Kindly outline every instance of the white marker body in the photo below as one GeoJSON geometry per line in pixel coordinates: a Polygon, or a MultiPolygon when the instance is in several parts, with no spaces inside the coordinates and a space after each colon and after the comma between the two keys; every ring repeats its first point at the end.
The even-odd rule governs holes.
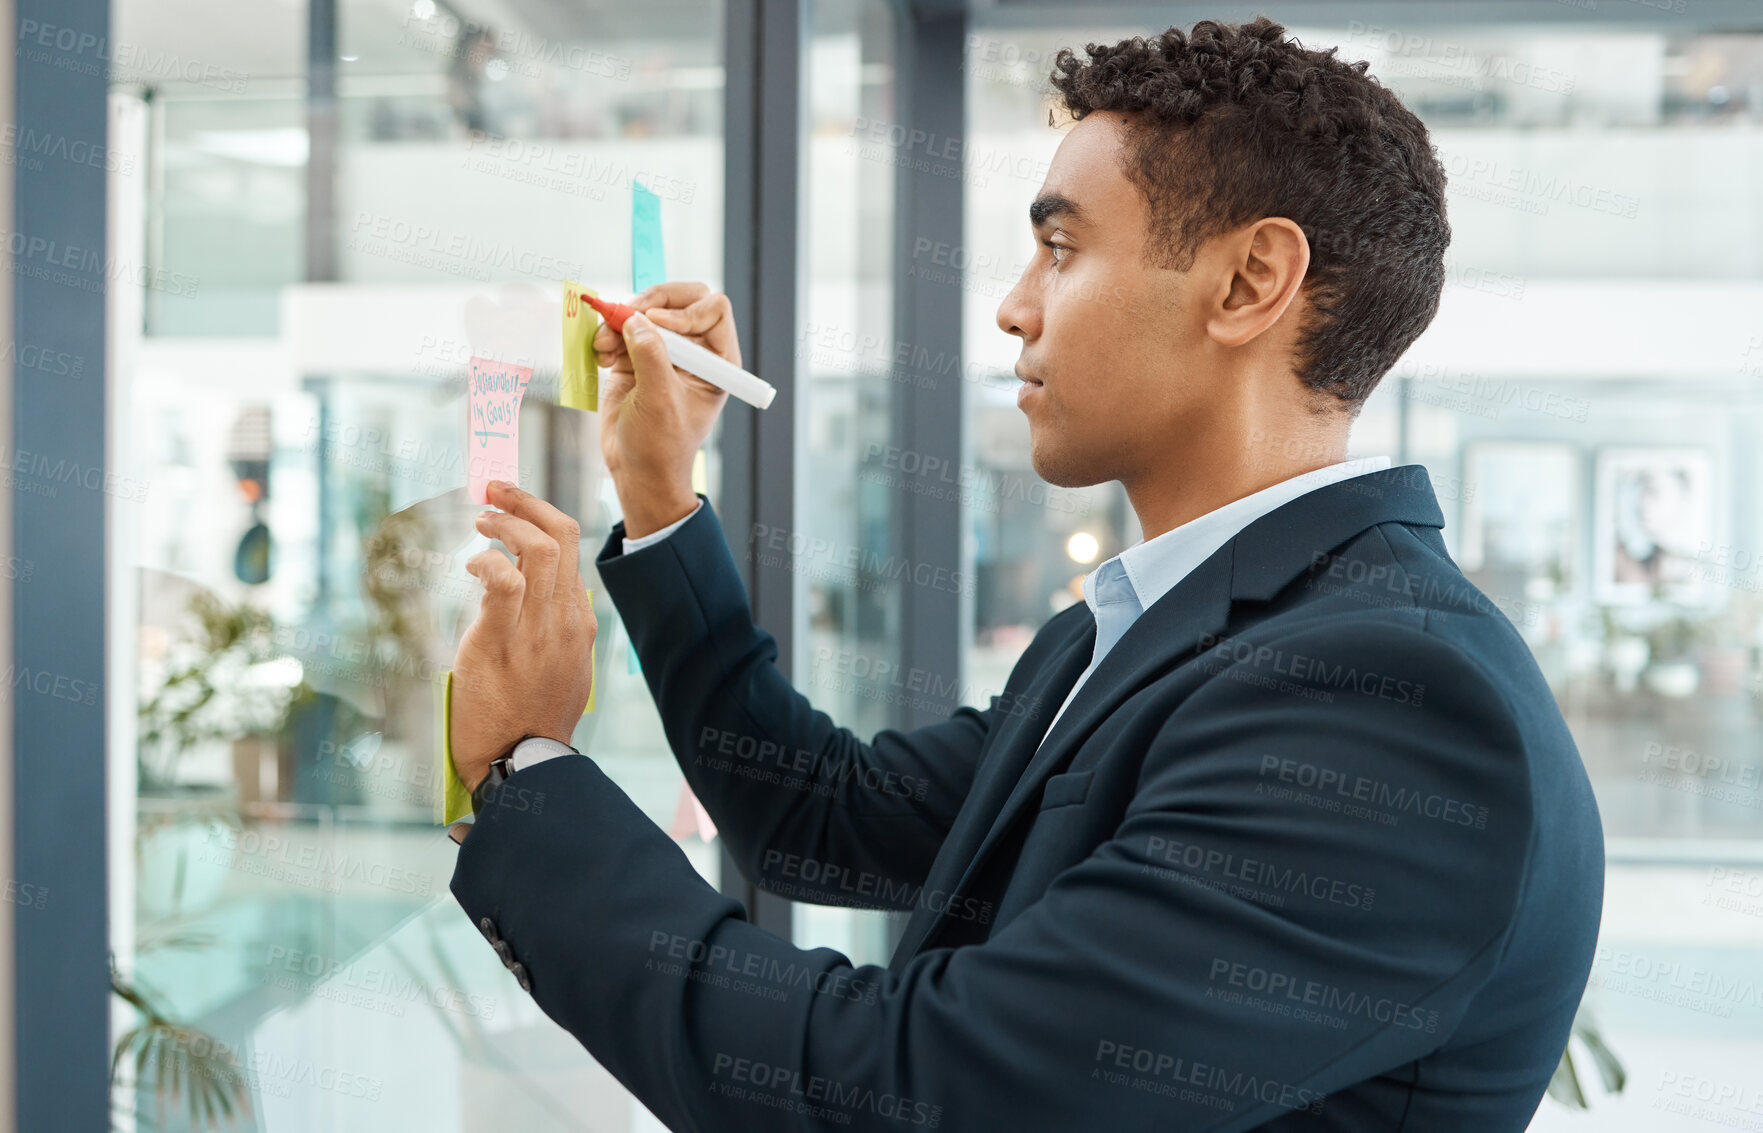
{"type": "Polygon", "coordinates": [[[672,364],[705,380],[758,409],[766,409],[775,397],[776,389],[762,379],[736,366],[709,350],[675,332],[656,326],[667,349],[672,364]]]}

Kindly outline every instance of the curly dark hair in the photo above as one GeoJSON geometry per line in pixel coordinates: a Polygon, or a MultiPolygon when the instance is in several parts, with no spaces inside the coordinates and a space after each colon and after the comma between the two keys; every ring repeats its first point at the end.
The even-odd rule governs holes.
{"type": "Polygon", "coordinates": [[[1203,242],[1266,216],[1287,217],[1304,229],[1312,254],[1302,293],[1310,302],[1297,339],[1295,369],[1307,388],[1334,396],[1355,414],[1383,376],[1434,318],[1445,277],[1444,255],[1451,236],[1445,213],[1445,174],[1422,122],[1367,72],[1368,63],[1339,61],[1335,49],[1307,49],[1264,15],[1240,26],[1200,20],[1188,34],[1178,28],[1109,45],[1087,44],[1087,63],[1065,48],[1055,56],[1052,82],[1075,120],[1095,111],[1127,111],[1130,135],[1123,171],[1147,199],[1154,242],[1149,262],[1179,271],[1190,270],[1203,242]]]}

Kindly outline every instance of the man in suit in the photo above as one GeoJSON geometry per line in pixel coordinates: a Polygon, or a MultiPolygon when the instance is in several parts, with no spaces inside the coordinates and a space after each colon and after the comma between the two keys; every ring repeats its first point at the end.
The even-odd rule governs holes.
{"type": "Polygon", "coordinates": [[[754,927],[569,739],[587,695],[594,622],[579,575],[579,529],[545,501],[498,483],[478,527],[516,553],[475,558],[485,605],[460,646],[451,733],[455,762],[480,801],[451,885],[463,908],[539,1004],[673,1130],[865,1129],[1502,1131],[1524,1129],[1562,1052],[1589,970],[1603,893],[1601,828],[1584,767],[1541,673],[1497,602],[1469,585],[1445,551],[1442,513],[1424,468],[1345,458],[1348,428],[1364,397],[1432,318],[1443,281],[1444,179],[1421,124],[1357,66],[1299,46],[1264,19],[1238,27],[1211,24],[1059,58],[1054,79],[1076,119],[1029,211],[1041,248],[997,313],[999,326],[1022,341],[1018,371],[1037,473],[1060,486],[1122,480],[1146,537],[1084,577],[1084,598],[1041,628],[990,705],[864,741],[814,709],[776,670],[776,641],[756,624],[710,501],[689,489],[691,462],[727,395],[670,367],[650,319],[740,361],[727,300],[700,285],[667,284],[640,295],[622,341],[603,333],[602,448],[625,510],[594,562],[630,633],[676,758],[747,878],[790,898],[909,911],[904,939],[886,969],[798,947],[754,927]]]}

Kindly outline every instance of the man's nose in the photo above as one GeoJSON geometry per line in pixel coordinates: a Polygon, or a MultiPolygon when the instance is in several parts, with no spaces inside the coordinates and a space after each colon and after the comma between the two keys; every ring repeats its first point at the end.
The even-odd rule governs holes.
{"type": "Polygon", "coordinates": [[[1023,283],[1020,278],[1010,292],[1001,303],[995,315],[996,324],[1006,333],[1025,339],[1032,337],[1030,324],[1029,309],[1022,294],[1023,283]]]}

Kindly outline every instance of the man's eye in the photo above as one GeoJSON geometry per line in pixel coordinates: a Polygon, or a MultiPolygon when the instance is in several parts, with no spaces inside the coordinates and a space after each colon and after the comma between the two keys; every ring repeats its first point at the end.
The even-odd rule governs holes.
{"type": "Polygon", "coordinates": [[[1060,264],[1064,262],[1064,255],[1061,253],[1067,253],[1071,250],[1067,246],[1056,244],[1049,240],[1041,240],[1042,244],[1052,250],[1052,258],[1055,264],[1060,264]]]}

